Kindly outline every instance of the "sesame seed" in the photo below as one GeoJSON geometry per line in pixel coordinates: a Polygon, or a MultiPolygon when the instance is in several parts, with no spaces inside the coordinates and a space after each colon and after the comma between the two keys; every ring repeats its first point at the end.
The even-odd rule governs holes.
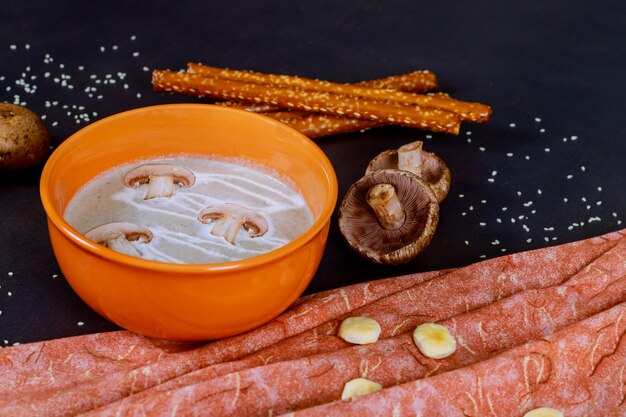
{"type": "Polygon", "coordinates": [[[573,141],[577,140],[578,138],[578,136],[574,136],[576,135],[572,136],[569,138],[573,141]]]}
{"type": "Polygon", "coordinates": [[[573,175],[571,174],[567,175],[566,177],[568,180],[573,178],[573,175]]]}
{"type": "Polygon", "coordinates": [[[465,245],[469,245],[469,241],[467,240],[464,241],[465,245]]]}
{"type": "Polygon", "coordinates": [[[130,38],[131,41],[135,41],[137,39],[136,35],[132,35],[130,38]]]}
{"type": "Polygon", "coordinates": [[[506,207],[502,207],[502,211],[506,211],[509,209],[506,207]]]}
{"type": "Polygon", "coordinates": [[[515,123],[511,123],[508,125],[512,128],[515,128],[516,126],[516,124],[515,123]]]}
{"type": "Polygon", "coordinates": [[[495,182],[495,179],[493,178],[489,178],[487,181],[491,183],[495,182]]]}
{"type": "Polygon", "coordinates": [[[568,198],[564,197],[566,198],[563,198],[563,200],[566,204],[568,202],[568,198]]]}
{"type": "Polygon", "coordinates": [[[513,157],[514,154],[510,152],[505,155],[508,157],[513,157]]]}
{"type": "Polygon", "coordinates": [[[522,225],[522,226],[526,232],[529,232],[530,230],[530,228],[525,224],[522,225]]]}
{"type": "Polygon", "coordinates": [[[530,238],[526,240],[527,243],[531,243],[532,242],[532,238],[530,238]]]}
{"type": "Polygon", "coordinates": [[[585,166],[581,166],[580,168],[582,172],[583,170],[583,173],[586,169],[586,167],[585,166]]]}
{"type": "Polygon", "coordinates": [[[83,326],[84,324],[84,322],[80,321],[78,322],[77,323],[78,326],[83,326]]]}
{"type": "Polygon", "coordinates": [[[541,118],[537,117],[534,118],[535,122],[540,123],[541,122],[541,118]]]}
{"type": "Polygon", "coordinates": [[[458,197],[460,198],[464,198],[464,194],[459,194],[458,197]]]}
{"type": "Polygon", "coordinates": [[[525,158],[526,160],[530,160],[530,156],[528,155],[526,155],[525,158]]]}
{"type": "Polygon", "coordinates": [[[8,275],[9,276],[13,276],[13,272],[8,272],[7,276],[8,275]]]}
{"type": "Polygon", "coordinates": [[[538,131],[541,133],[545,133],[546,131],[546,129],[544,128],[542,128],[538,131]]]}
{"type": "Polygon", "coordinates": [[[598,192],[601,192],[602,191],[602,187],[600,186],[598,187],[597,188],[598,192]]]}
{"type": "Polygon", "coordinates": [[[479,149],[482,153],[483,152],[486,150],[485,147],[479,147],[479,149]]]}
{"type": "Polygon", "coordinates": [[[16,50],[17,48],[17,46],[13,44],[11,46],[10,44],[10,49],[12,50],[16,50]]]}
{"type": "Polygon", "coordinates": [[[551,152],[550,151],[550,148],[546,148],[543,150],[547,153],[551,152]]]}
{"type": "Polygon", "coordinates": [[[485,222],[481,222],[480,221],[479,226],[483,227],[487,225],[486,224],[485,222]]]}
{"type": "Polygon", "coordinates": [[[502,223],[502,220],[500,218],[496,218],[496,222],[498,223],[502,223]]]}
{"type": "Polygon", "coordinates": [[[138,57],[139,56],[139,52],[133,52],[132,56],[134,57],[138,57]]]}
{"type": "Polygon", "coordinates": [[[469,136],[473,134],[472,133],[471,131],[467,131],[466,134],[467,135],[469,136]]]}
{"type": "Polygon", "coordinates": [[[491,174],[492,176],[496,176],[497,175],[497,171],[493,170],[491,174]]]}

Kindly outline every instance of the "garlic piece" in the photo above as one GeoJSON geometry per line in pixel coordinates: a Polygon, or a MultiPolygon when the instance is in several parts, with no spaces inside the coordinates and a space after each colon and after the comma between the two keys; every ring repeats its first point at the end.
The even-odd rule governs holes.
{"type": "Polygon", "coordinates": [[[377,341],[381,333],[381,328],[378,322],[373,319],[365,317],[351,317],[344,320],[339,327],[338,336],[347,342],[360,345],[373,343],[377,341]]]}
{"type": "Polygon", "coordinates": [[[450,333],[447,328],[441,325],[433,323],[425,323],[418,326],[413,333],[413,339],[420,352],[426,357],[434,359],[441,359],[452,355],[456,350],[456,341],[450,333]]]}
{"type": "Polygon", "coordinates": [[[564,417],[564,414],[560,410],[552,408],[545,407],[541,407],[532,410],[524,414],[524,417],[564,417]]]}
{"type": "Polygon", "coordinates": [[[382,385],[373,381],[363,378],[358,378],[348,381],[345,385],[341,397],[342,400],[344,400],[359,396],[365,395],[373,393],[382,389],[382,385]]]}

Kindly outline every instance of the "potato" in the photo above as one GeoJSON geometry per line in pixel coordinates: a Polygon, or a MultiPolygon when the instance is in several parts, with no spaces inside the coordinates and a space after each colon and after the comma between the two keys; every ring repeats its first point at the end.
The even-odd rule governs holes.
{"type": "Polygon", "coordinates": [[[0,103],[0,169],[17,169],[30,167],[42,161],[47,157],[50,147],[50,140],[49,133],[38,115],[24,107],[8,103],[0,103]]]}

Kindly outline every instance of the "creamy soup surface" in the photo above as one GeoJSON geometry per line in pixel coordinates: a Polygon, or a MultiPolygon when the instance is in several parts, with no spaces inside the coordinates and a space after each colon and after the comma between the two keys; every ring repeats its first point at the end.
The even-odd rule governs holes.
{"type": "Polygon", "coordinates": [[[95,227],[112,222],[131,222],[149,229],[153,236],[151,242],[132,241],[132,245],[139,250],[141,258],[165,262],[193,264],[227,262],[256,256],[278,248],[298,237],[312,225],[313,217],[303,197],[296,191],[257,163],[242,159],[233,160],[201,157],[178,157],[135,162],[118,166],[100,174],[82,187],[70,201],[64,213],[65,220],[82,234],[95,227]],[[129,187],[124,184],[125,175],[135,168],[147,164],[174,164],[191,170],[195,176],[195,183],[188,188],[175,186],[174,196],[145,199],[148,184],[129,187]],[[223,237],[211,234],[217,220],[209,220],[205,225],[198,220],[198,215],[203,209],[226,203],[233,204],[255,210],[267,220],[268,229],[262,236],[252,237],[244,227],[239,228],[234,245],[223,237]]]}

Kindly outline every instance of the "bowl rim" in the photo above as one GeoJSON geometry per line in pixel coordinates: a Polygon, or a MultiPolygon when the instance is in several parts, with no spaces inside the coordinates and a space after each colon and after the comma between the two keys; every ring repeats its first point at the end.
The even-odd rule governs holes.
{"type": "Polygon", "coordinates": [[[44,165],[40,180],[40,197],[48,219],[55,227],[73,243],[94,255],[118,263],[141,269],[165,272],[175,272],[187,274],[207,274],[255,268],[282,258],[308,243],[329,223],[336,204],[338,192],[338,184],[335,171],[328,157],[317,144],[303,134],[284,124],[266,116],[242,110],[217,105],[200,103],[173,103],[147,106],[124,111],[105,117],[78,130],[63,141],[52,153],[44,165]],[[156,109],[162,110],[173,109],[179,110],[186,109],[206,109],[213,111],[235,113],[243,117],[256,118],[298,137],[304,145],[309,146],[317,161],[321,164],[326,175],[325,180],[329,187],[325,197],[327,202],[314,223],[301,235],[284,245],[269,252],[248,258],[226,262],[199,264],[178,264],[144,259],[120,253],[91,241],[71,226],[56,209],[48,189],[48,185],[53,170],[68,149],[83,136],[102,125],[156,109]]]}

